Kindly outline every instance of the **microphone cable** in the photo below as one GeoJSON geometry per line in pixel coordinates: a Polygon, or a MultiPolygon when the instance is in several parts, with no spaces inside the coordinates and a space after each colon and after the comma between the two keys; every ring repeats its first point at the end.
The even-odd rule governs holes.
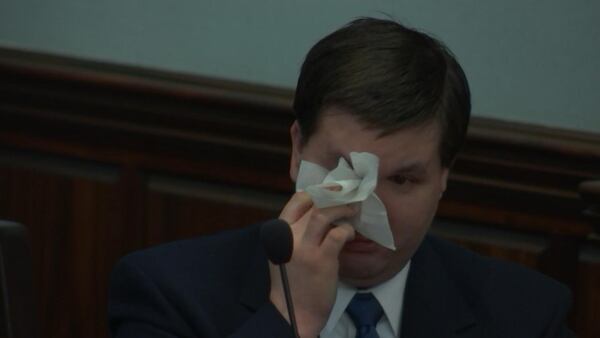
{"type": "Polygon", "coordinates": [[[289,224],[281,219],[274,219],[264,223],[261,227],[260,232],[260,240],[267,254],[268,259],[274,264],[279,265],[287,308],[293,332],[296,338],[300,338],[298,331],[287,273],[285,265],[291,258],[293,250],[293,235],[289,224]]]}

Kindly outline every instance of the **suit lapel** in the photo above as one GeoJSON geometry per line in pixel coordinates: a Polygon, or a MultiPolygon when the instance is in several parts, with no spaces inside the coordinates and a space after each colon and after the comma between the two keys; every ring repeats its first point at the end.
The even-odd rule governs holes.
{"type": "Polygon", "coordinates": [[[451,278],[438,253],[431,245],[427,237],[413,257],[405,291],[401,334],[402,338],[460,337],[481,337],[475,324],[475,318],[467,303],[451,278]]]}

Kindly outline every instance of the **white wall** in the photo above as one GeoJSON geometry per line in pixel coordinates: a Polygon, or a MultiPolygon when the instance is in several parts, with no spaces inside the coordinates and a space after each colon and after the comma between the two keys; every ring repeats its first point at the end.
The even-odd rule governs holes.
{"type": "Polygon", "coordinates": [[[431,33],[445,41],[463,64],[472,88],[475,115],[574,129],[600,132],[600,2],[589,0],[510,0],[498,1],[464,0],[445,1],[437,0],[310,0],[255,0],[251,1],[203,0],[52,0],[0,0],[0,45],[16,47],[121,63],[152,67],[293,88],[303,56],[312,44],[319,38],[355,17],[362,16],[381,16],[382,11],[403,22],[431,33]]]}

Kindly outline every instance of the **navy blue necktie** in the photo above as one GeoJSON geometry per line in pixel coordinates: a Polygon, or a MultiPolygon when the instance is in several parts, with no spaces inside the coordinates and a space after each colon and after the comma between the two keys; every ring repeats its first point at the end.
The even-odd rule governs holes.
{"type": "Polygon", "coordinates": [[[356,338],[380,338],[376,330],[376,326],[383,313],[383,309],[375,297],[370,293],[356,293],[346,310],[355,325],[357,332],[356,338]]]}

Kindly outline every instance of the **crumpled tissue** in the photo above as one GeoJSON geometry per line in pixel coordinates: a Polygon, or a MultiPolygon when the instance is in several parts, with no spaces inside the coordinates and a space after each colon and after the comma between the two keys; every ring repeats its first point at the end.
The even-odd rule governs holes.
{"type": "Polygon", "coordinates": [[[315,206],[319,208],[324,208],[353,203],[361,203],[360,214],[352,219],[345,220],[353,226],[355,230],[367,238],[387,248],[395,250],[393,235],[391,231],[386,210],[384,205],[374,192],[377,184],[379,160],[376,155],[365,152],[350,152],[350,164],[343,157],[339,159],[338,166],[331,171],[317,164],[307,161],[301,161],[298,176],[296,182],[296,190],[306,192],[310,195],[315,206]],[[330,187],[338,185],[340,190],[331,190],[330,187]]]}

